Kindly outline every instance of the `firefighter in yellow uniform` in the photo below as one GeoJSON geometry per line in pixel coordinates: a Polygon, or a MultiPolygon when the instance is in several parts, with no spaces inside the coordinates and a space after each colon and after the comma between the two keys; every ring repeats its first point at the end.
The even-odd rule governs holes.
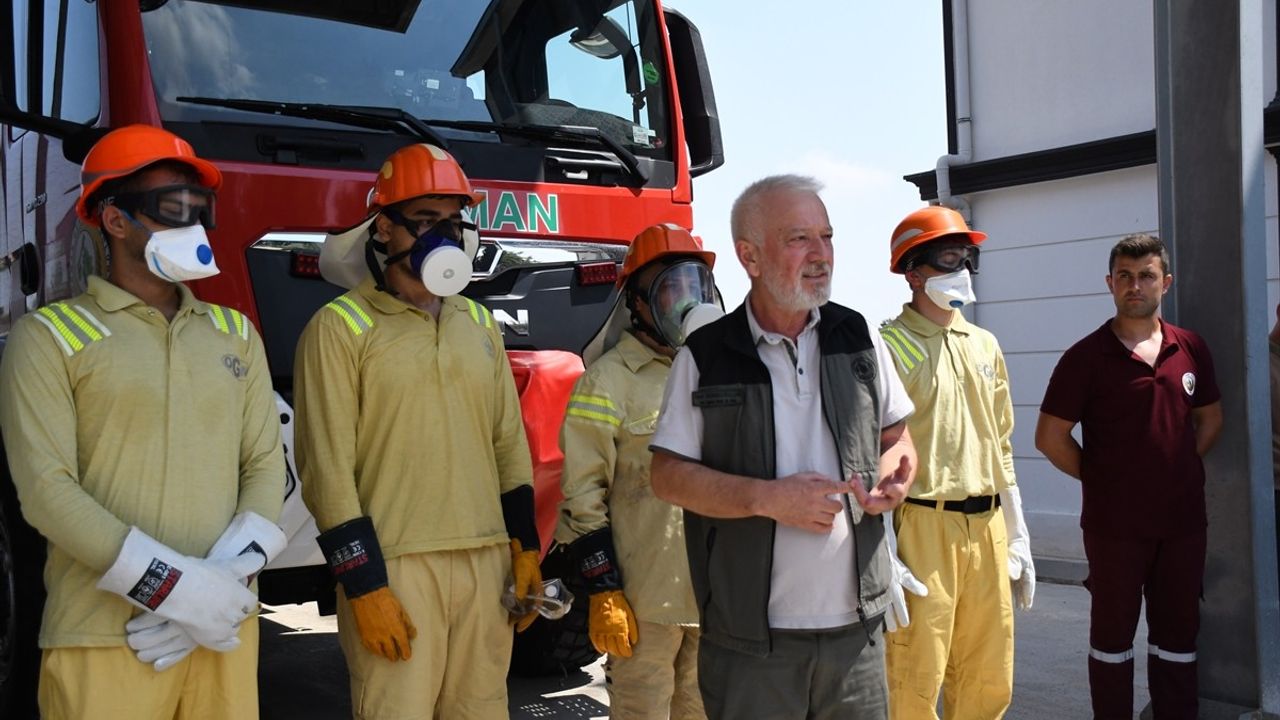
{"type": "Polygon", "coordinates": [[[564,461],[558,542],[567,543],[589,590],[589,637],[599,652],[608,653],[606,671],[611,717],[628,720],[669,718],[680,720],[705,717],[697,681],[698,612],[690,585],[681,509],[655,498],[649,482],[650,440],[654,432],[673,355],[693,328],[720,316],[711,273],[715,254],[705,251],[687,230],[675,225],[656,225],[641,232],[630,246],[617,281],[622,293],[609,322],[585,355],[590,365],[573,390],[561,433],[564,461]]]}
{"type": "MultiPolygon", "coordinates": [[[[506,678],[513,636],[500,598],[512,575],[518,598],[541,590],[538,537],[533,518],[532,467],[515,386],[498,325],[485,307],[458,295],[468,281],[479,235],[462,212],[480,199],[454,159],[436,146],[412,145],[398,150],[383,164],[370,197],[371,216],[351,230],[328,237],[321,254],[321,270],[329,281],[354,288],[318,310],[301,335],[295,362],[299,464],[304,498],[322,532],[319,542],[341,590],[338,599],[339,639],[350,670],[353,712],[356,718],[507,718],[506,678]]],[[[532,611],[518,621],[521,630],[538,615],[532,611]]]]}
{"type": "Polygon", "coordinates": [[[108,133],[86,155],[77,210],[83,221],[101,227],[112,257],[108,277],[90,276],[85,294],[26,313],[12,328],[0,367],[0,426],[24,518],[48,540],[47,597],[39,639],[43,652],[37,701],[44,719],[257,718],[257,600],[247,582],[286,542],[275,522],[281,510],[285,469],[278,418],[262,343],[252,325],[237,311],[201,302],[182,283],[218,272],[204,230],[213,224],[213,197],[222,177],[215,166],[197,157],[188,143],[157,127],[130,126],[108,133]]]}
{"type": "Polygon", "coordinates": [[[983,233],[970,230],[959,212],[934,205],[909,214],[897,227],[891,240],[891,271],[905,275],[913,296],[900,315],[882,326],[881,333],[917,411],[907,422],[919,456],[919,469],[907,500],[893,515],[890,534],[895,600],[887,616],[887,659],[891,717],[901,720],[933,719],[940,689],[947,720],[990,720],[1005,715],[1013,690],[1013,604],[1030,609],[1036,580],[1012,461],[1013,411],[1004,359],[993,334],[966,321],[958,309],[974,300],[970,272],[976,272],[983,233]]]}

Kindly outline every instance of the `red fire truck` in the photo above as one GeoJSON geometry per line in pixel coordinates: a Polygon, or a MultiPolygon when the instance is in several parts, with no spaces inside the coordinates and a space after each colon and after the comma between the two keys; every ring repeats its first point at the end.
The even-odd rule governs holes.
{"type": "MultiPolygon", "coordinates": [[[[578,354],[607,315],[616,295],[612,285],[627,241],[648,224],[669,221],[691,226],[692,178],[724,162],[714,98],[698,31],[685,17],[650,0],[61,0],[11,0],[12,13],[1,14],[0,105],[0,341],[19,315],[76,293],[107,263],[101,238],[72,211],[79,187],[78,166],[88,148],[109,129],[137,122],[162,126],[184,138],[223,171],[217,230],[210,232],[221,275],[190,284],[201,298],[237,309],[253,319],[264,340],[287,438],[292,436],[290,403],[294,346],[306,319],[341,290],[320,278],[316,260],[324,234],[361,218],[374,174],[384,158],[406,143],[429,142],[450,150],[485,196],[476,215],[483,239],[466,295],[488,306],[501,324],[521,398],[534,463],[540,532],[548,545],[559,495],[558,431],[570,388],[583,367],[578,354]]],[[[7,471],[0,481],[0,717],[21,717],[35,683],[37,659],[34,642],[42,599],[43,540],[22,522],[7,471]]],[[[326,599],[326,580],[292,469],[282,483],[290,547],[261,577],[262,600],[274,604],[326,599]]],[[[581,662],[584,649],[563,643],[568,627],[546,623],[541,635],[517,648],[517,660],[530,668],[581,662]]]]}

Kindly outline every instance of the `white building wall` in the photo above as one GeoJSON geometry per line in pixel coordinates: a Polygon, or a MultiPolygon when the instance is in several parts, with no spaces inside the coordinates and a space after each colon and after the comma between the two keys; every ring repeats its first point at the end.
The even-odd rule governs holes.
{"type": "Polygon", "coordinates": [[[969,0],[971,106],[974,160],[982,160],[1150,130],[1155,126],[1153,15],[1151,0],[969,0]]]}

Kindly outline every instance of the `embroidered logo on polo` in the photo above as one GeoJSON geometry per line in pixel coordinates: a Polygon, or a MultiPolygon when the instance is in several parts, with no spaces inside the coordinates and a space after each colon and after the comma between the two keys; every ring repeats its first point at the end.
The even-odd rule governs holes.
{"type": "Polygon", "coordinates": [[[354,540],[336,549],[328,559],[334,575],[340,575],[368,563],[370,559],[368,553],[360,540],[354,540]]]}
{"type": "Polygon", "coordinates": [[[228,369],[235,378],[242,381],[247,375],[248,371],[248,365],[238,357],[232,354],[227,354],[222,357],[222,363],[224,367],[228,369]]]}
{"type": "Polygon", "coordinates": [[[1195,391],[1196,382],[1196,378],[1195,374],[1191,372],[1186,372],[1182,377],[1182,384],[1185,391],[1188,396],[1193,396],[1195,391]]]}
{"type": "Polygon", "coordinates": [[[876,380],[877,374],[875,363],[868,357],[864,355],[856,358],[853,362],[853,374],[859,381],[865,384],[869,384],[876,380]]]}
{"type": "Polygon", "coordinates": [[[977,365],[977,372],[983,377],[988,380],[993,380],[995,376],[995,371],[993,365],[987,362],[979,362],[977,365]]]}
{"type": "Polygon", "coordinates": [[[150,565],[137,584],[129,591],[128,596],[150,610],[154,611],[165,601],[183,574],[181,570],[154,558],[150,565]]]}

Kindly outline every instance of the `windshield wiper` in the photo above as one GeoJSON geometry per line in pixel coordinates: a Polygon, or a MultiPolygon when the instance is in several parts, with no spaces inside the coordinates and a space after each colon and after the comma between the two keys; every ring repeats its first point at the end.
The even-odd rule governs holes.
{"type": "Polygon", "coordinates": [[[434,126],[471,131],[518,135],[541,139],[558,139],[584,141],[603,147],[615,155],[629,175],[644,182],[649,179],[645,170],[640,164],[636,156],[615,139],[595,127],[560,125],[553,126],[524,124],[508,125],[494,122],[430,119],[423,121],[434,126]]]}
{"type": "Polygon", "coordinates": [[[375,106],[356,106],[310,103],[299,103],[246,99],[180,96],[174,99],[179,102],[227,108],[252,112],[326,121],[373,129],[408,129],[422,139],[447,150],[450,143],[431,126],[479,132],[503,133],[542,139],[557,139],[583,141],[603,147],[616,156],[629,175],[643,182],[649,180],[648,175],[634,154],[613,138],[594,127],[559,125],[555,126],[526,124],[510,125],[492,122],[433,119],[423,120],[400,108],[375,106]]]}
{"type": "Polygon", "coordinates": [[[442,135],[416,116],[397,107],[353,106],[240,99],[181,96],[174,99],[179,102],[227,108],[252,112],[326,121],[371,129],[388,130],[407,129],[425,141],[447,150],[450,144],[442,135]]]}

